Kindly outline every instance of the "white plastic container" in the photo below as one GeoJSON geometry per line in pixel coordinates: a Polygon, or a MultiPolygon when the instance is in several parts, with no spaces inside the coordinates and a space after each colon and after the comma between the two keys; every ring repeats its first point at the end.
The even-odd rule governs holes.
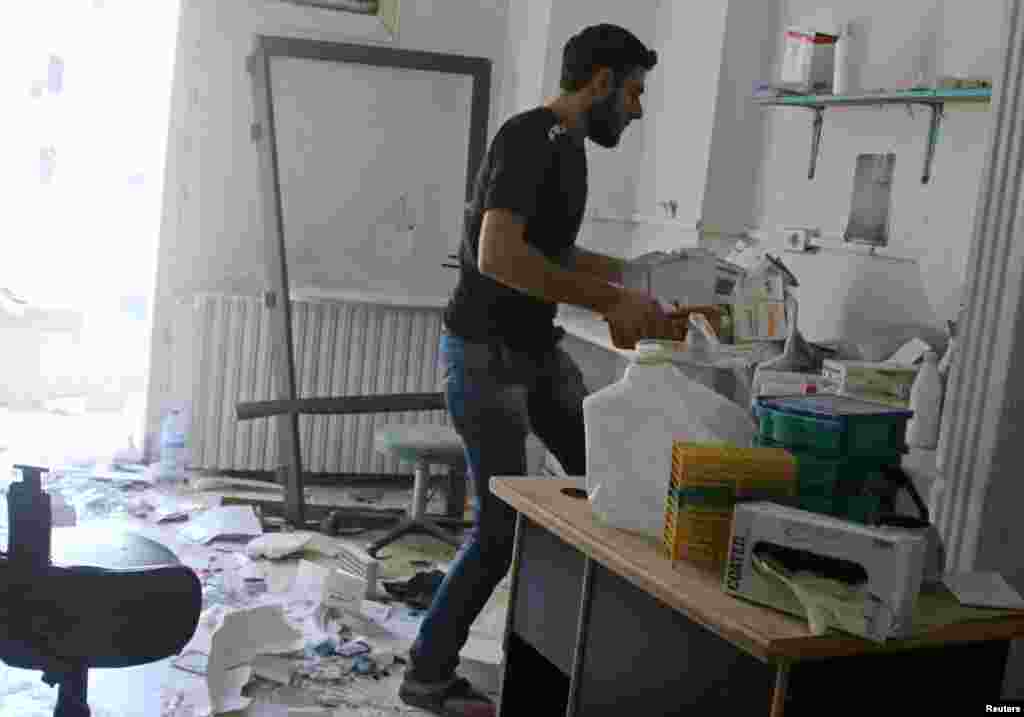
{"type": "Polygon", "coordinates": [[[652,356],[660,352],[669,352],[671,362],[686,377],[703,385],[726,399],[737,402],[740,397],[735,369],[728,361],[722,360],[723,356],[717,349],[699,344],[693,340],[697,334],[691,324],[686,342],[667,340],[642,340],[637,343],[635,351],[646,356],[652,356]]]}
{"type": "Polygon", "coordinates": [[[912,385],[909,409],[915,413],[908,423],[906,437],[908,446],[933,451],[937,446],[939,434],[943,388],[938,368],[938,358],[936,352],[930,351],[925,354],[924,361],[912,385]]]}
{"type": "MultiPolygon", "coordinates": [[[[945,447],[949,440],[948,435],[952,428],[951,423],[951,417],[946,416],[947,409],[944,404],[940,411],[939,437],[936,449],[936,469],[941,474],[945,468],[945,447]]],[[[954,362],[958,359],[956,353],[958,348],[956,336],[951,336],[948,348],[938,366],[939,374],[943,384],[943,397],[949,381],[954,362]]]]}
{"type": "Polygon", "coordinates": [[[832,91],[834,95],[843,95],[851,93],[849,66],[849,48],[851,29],[849,24],[844,24],[840,28],[836,41],[834,52],[834,65],[832,91]]]}
{"type": "Polygon", "coordinates": [[[803,27],[794,26],[786,29],[780,81],[784,84],[802,92],[826,94],[831,92],[834,70],[836,36],[803,27]]]}
{"type": "Polygon", "coordinates": [[[657,537],[663,533],[667,494],[671,473],[671,453],[674,440],[698,442],[727,442],[746,447],[752,444],[755,428],[752,418],[744,409],[687,376],[672,360],[674,351],[653,344],[640,348],[621,380],[587,397],[583,403],[586,443],[586,486],[592,508],[599,519],[614,527],[657,537]]]}
{"type": "Polygon", "coordinates": [[[168,412],[161,425],[160,457],[159,469],[157,475],[158,480],[169,482],[180,482],[185,480],[187,476],[187,419],[184,411],[178,407],[168,412]]]}

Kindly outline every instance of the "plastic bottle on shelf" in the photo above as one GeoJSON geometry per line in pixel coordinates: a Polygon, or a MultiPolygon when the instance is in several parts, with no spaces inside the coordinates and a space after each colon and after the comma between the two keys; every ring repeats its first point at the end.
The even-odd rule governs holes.
{"type": "Polygon", "coordinates": [[[159,479],[168,482],[180,482],[186,480],[187,458],[187,440],[185,422],[183,412],[179,409],[172,409],[165,417],[162,423],[161,430],[159,479]]]}
{"type": "Polygon", "coordinates": [[[914,414],[908,423],[906,438],[908,446],[921,449],[932,450],[936,448],[938,443],[943,389],[938,369],[938,358],[936,352],[930,351],[925,354],[924,360],[912,385],[909,408],[914,414]]]}

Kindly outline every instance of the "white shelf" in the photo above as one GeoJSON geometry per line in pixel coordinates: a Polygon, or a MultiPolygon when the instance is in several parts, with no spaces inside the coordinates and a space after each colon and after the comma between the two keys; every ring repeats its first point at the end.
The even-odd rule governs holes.
{"type": "Polygon", "coordinates": [[[838,234],[828,234],[812,239],[813,250],[806,252],[789,252],[785,239],[787,231],[781,227],[751,230],[745,240],[753,245],[787,254],[795,254],[805,256],[814,256],[820,254],[843,254],[853,256],[859,256],[897,263],[919,263],[919,257],[907,254],[896,253],[887,248],[875,248],[867,245],[845,242],[838,234]]]}
{"type": "Polygon", "coordinates": [[[814,243],[814,250],[810,254],[820,253],[843,254],[861,256],[897,263],[918,263],[918,258],[906,255],[893,254],[884,249],[878,250],[864,245],[831,243],[814,243]]]}
{"type": "Polygon", "coordinates": [[[412,296],[388,292],[355,291],[338,289],[323,289],[316,287],[298,287],[291,290],[292,301],[358,303],[410,308],[444,308],[448,302],[446,297],[438,297],[412,296]]]}
{"type": "Polygon", "coordinates": [[[584,216],[584,221],[595,223],[610,223],[628,225],[658,226],[669,227],[686,232],[698,232],[699,230],[697,226],[675,219],[666,218],[636,214],[625,216],[607,214],[595,211],[588,211],[584,216]]]}

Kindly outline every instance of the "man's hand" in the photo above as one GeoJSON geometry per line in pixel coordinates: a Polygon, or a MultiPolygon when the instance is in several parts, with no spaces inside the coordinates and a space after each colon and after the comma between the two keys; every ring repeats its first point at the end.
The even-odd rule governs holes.
{"type": "Polygon", "coordinates": [[[620,299],[604,317],[613,324],[619,341],[631,349],[635,346],[636,342],[642,339],[669,335],[671,328],[670,319],[655,299],[645,292],[631,289],[622,290],[620,299]]]}

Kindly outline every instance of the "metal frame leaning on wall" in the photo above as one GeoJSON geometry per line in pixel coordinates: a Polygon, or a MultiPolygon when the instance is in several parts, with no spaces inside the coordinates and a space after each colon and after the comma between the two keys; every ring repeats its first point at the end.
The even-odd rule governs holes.
{"type": "MultiPolygon", "coordinates": [[[[408,50],[267,36],[256,36],[254,51],[247,62],[252,81],[255,118],[250,134],[259,151],[265,237],[265,261],[268,288],[263,299],[272,313],[271,324],[274,335],[272,363],[276,374],[278,393],[262,412],[252,404],[244,412],[247,418],[270,416],[277,424],[279,466],[277,479],[285,487],[285,518],[300,529],[306,525],[299,425],[299,415],[305,413],[346,413],[352,410],[348,404],[371,397],[322,397],[299,399],[296,380],[289,284],[274,117],[271,66],[274,57],[355,64],[466,75],[473,80],[465,197],[469,201],[477,169],[482,162],[486,148],[491,86],[491,63],[488,59],[408,50]]],[[[378,396],[375,410],[412,410],[407,397],[393,397],[402,404],[396,409],[388,408],[386,396],[378,396]]],[[[423,396],[423,409],[437,409],[435,396],[423,396]]]]}

